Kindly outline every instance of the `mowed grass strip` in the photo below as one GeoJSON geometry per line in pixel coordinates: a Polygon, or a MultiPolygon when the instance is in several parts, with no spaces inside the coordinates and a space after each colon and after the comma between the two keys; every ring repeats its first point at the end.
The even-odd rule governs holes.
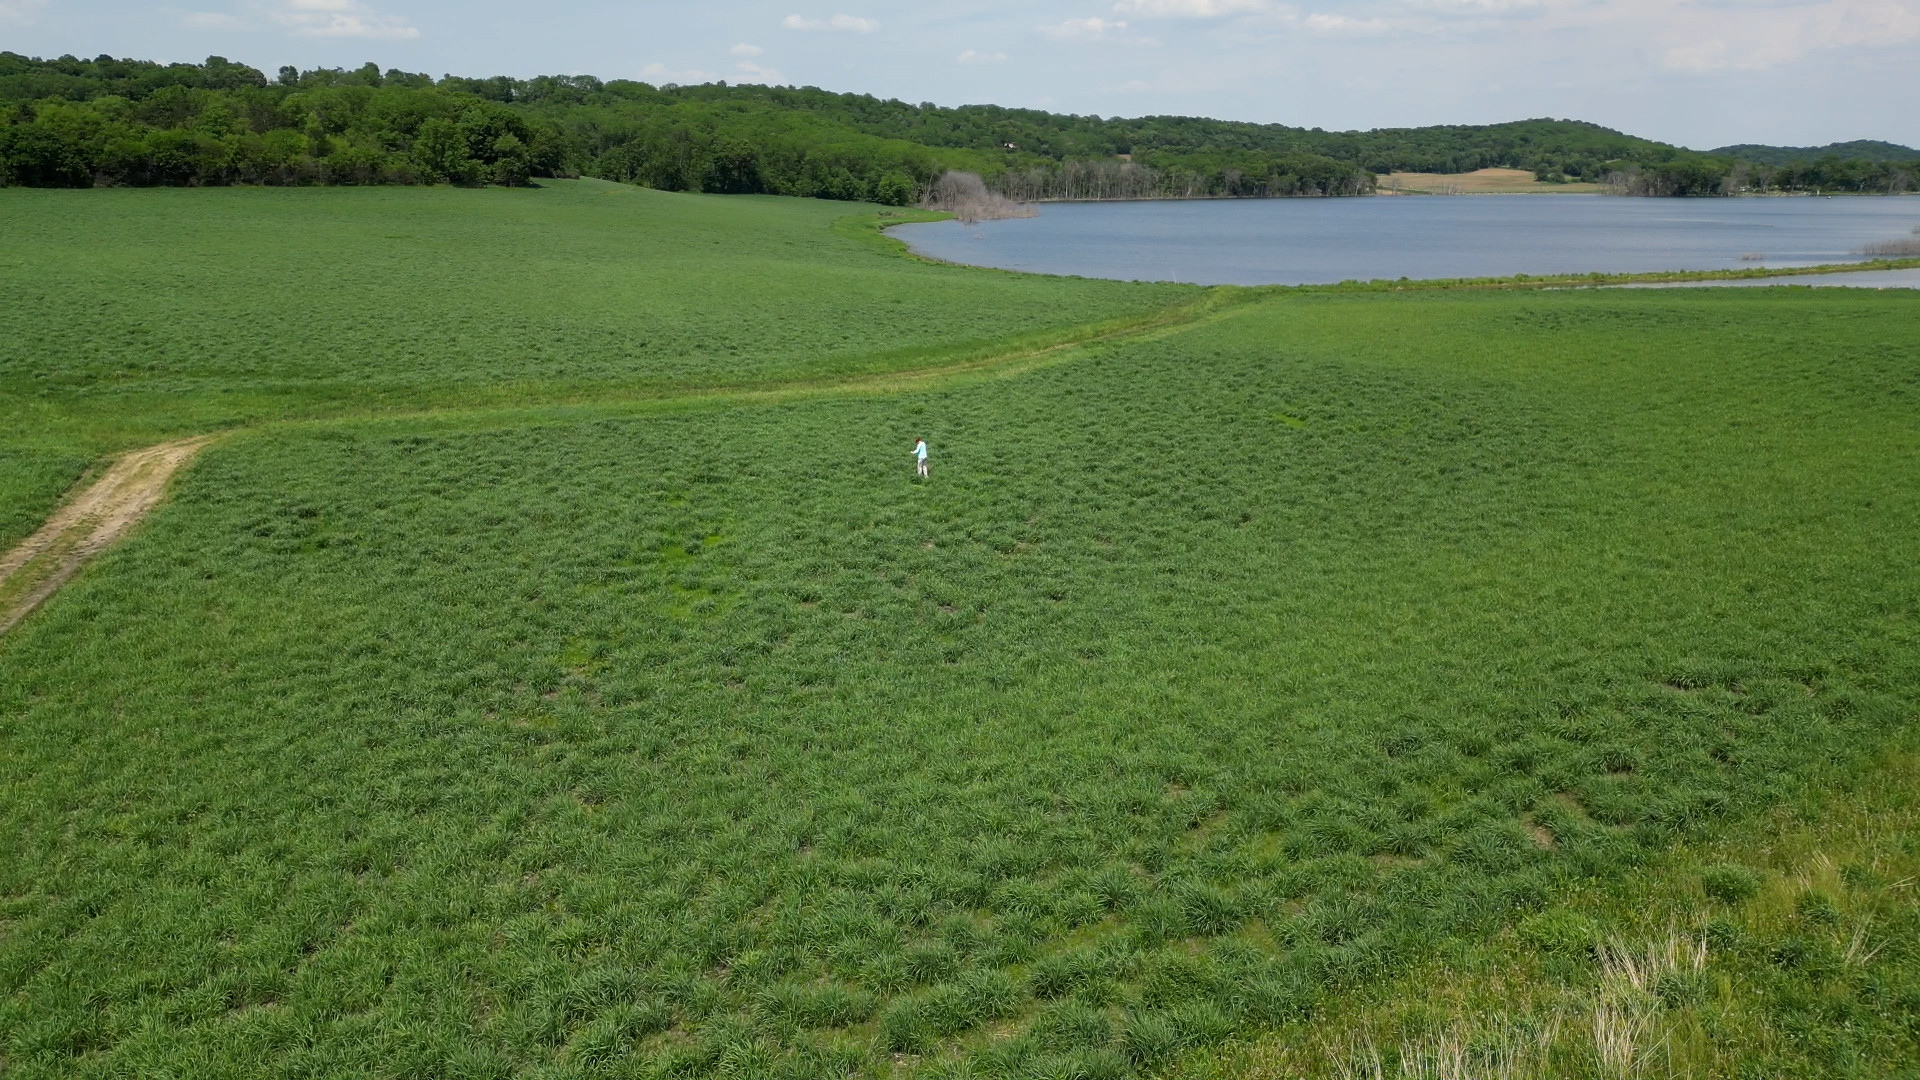
{"type": "MultiPolygon", "coordinates": [[[[118,1075],[1153,1075],[1215,1045],[1307,1017],[1452,942],[1521,923],[1581,881],[1615,881],[1651,856],[1858,765],[1913,726],[1920,568],[1886,547],[1919,524],[1913,300],[1876,294],[1298,295],[1155,341],[1092,346],[1072,362],[953,390],[474,430],[458,423],[262,431],[213,446],[147,526],[0,644],[0,1053],[19,1077],[118,1075]],[[934,447],[932,482],[914,483],[905,449],[921,433],[934,447]]],[[[1913,1028],[1895,1008],[1780,1017],[1840,1046],[1912,1046],[1913,1028]]],[[[1889,952],[1874,973],[1886,1002],[1914,992],[1912,958],[1889,952]]]]}

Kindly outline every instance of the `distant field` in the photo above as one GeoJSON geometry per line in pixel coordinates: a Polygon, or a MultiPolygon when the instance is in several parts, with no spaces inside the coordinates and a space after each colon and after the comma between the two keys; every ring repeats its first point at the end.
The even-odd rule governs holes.
{"type": "Polygon", "coordinates": [[[1488,168],[1467,173],[1449,174],[1415,173],[1390,173],[1379,178],[1379,190],[1386,194],[1446,194],[1597,193],[1600,189],[1599,184],[1574,182],[1558,184],[1538,182],[1532,170],[1488,168]]]}
{"type": "MultiPolygon", "coordinates": [[[[1905,1075],[1920,1053],[1920,928],[1911,788],[1920,702],[1920,566],[1897,543],[1920,530],[1920,297],[1841,290],[1465,292],[1233,292],[1181,322],[977,371],[786,398],[541,398],[553,388],[763,380],[967,354],[983,341],[1148,312],[1199,294],[923,265],[818,217],[812,204],[637,195],[678,242],[643,276],[615,250],[589,290],[599,236],[525,229],[519,250],[576,252],[524,280],[538,304],[461,265],[418,271],[448,306],[511,327],[512,349],[479,350],[454,322],[356,321],[325,289],[300,328],[361,349],[337,355],[265,320],[234,325],[209,359],[180,344],[152,354],[157,387],[119,397],[104,352],[53,413],[78,430],[136,430],[174,392],[190,420],[230,377],[285,409],[342,413],[321,422],[261,423],[206,450],[155,517],[0,642],[0,1069],[9,1077],[1265,1077],[1412,1073],[1413,1047],[1452,1037],[1487,1076],[1509,1043],[1551,1077],[1905,1075]],[[1638,985],[1618,975],[1619,949],[1705,941],[1703,960],[1654,963],[1638,985]],[[680,333],[676,348],[533,351],[548,333],[608,341],[680,333]],[[934,448],[932,482],[915,483],[905,450],[921,434],[934,448]],[[1595,1010],[1617,1017],[1629,1057],[1596,1038],[1595,1010]],[[530,406],[472,390],[528,378],[530,406]]],[[[413,192],[333,193],[334,233],[375,237],[413,192]]],[[[129,284],[4,316],[48,344],[129,284]]],[[[404,281],[372,242],[336,244],[331,279],[404,281]]],[[[237,313],[260,285],[239,272],[170,310],[237,313]]],[[[434,320],[441,303],[381,298],[434,320]]]]}

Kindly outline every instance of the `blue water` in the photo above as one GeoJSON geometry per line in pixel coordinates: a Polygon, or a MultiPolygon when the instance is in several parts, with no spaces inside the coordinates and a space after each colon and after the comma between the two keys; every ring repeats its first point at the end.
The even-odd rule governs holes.
{"type": "Polygon", "coordinates": [[[1920,196],[1659,199],[1578,195],[1520,195],[1075,203],[1044,204],[1038,217],[963,225],[954,221],[897,226],[892,232],[919,253],[954,262],[1049,274],[1210,284],[1303,284],[1407,277],[1411,279],[1802,266],[1858,260],[1867,243],[1911,238],[1920,220],[1920,196]]]}

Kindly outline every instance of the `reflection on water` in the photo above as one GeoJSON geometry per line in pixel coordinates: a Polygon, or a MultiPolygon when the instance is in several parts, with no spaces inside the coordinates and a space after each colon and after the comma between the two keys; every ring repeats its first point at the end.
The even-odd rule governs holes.
{"type": "Polygon", "coordinates": [[[953,221],[898,226],[892,231],[919,253],[956,262],[1043,273],[1211,284],[1300,284],[1379,279],[1415,279],[1806,266],[1858,260],[1866,244],[1906,238],[1920,221],[1920,196],[1821,198],[1647,199],[1576,195],[1528,195],[1047,204],[1037,218],[962,224],[953,221]]]}

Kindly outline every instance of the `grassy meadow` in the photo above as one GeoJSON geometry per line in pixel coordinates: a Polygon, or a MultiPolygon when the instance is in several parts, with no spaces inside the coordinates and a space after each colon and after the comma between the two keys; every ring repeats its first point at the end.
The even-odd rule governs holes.
{"type": "Polygon", "coordinates": [[[1015,339],[1143,314],[1196,293],[1189,288],[951,272],[908,257],[867,229],[832,230],[848,206],[792,198],[688,197],[591,180],[543,182],[542,190],[364,188],[323,193],[286,189],[44,191],[0,189],[0,543],[23,536],[74,478],[99,456],[170,437],[287,418],[633,396],[711,386],[835,377],[937,364],[1015,339]]]}
{"type": "Polygon", "coordinates": [[[217,424],[237,427],[177,480],[171,501],[0,643],[0,1073],[10,1077],[570,1077],[1910,1076],[1920,1053],[1920,849],[1912,795],[1920,686],[1920,490],[1920,299],[1897,290],[1236,292],[1174,324],[939,378],[827,386],[833,375],[919,370],[1192,303],[1200,290],[1033,278],[916,262],[811,203],[666,195],[579,183],[531,192],[5,192],[42,231],[3,239],[7,334],[8,512],[30,524],[101,445],[217,424]],[[140,299],[166,221],[229,277],[140,299]],[[180,324],[134,362],[108,344],[165,309],[180,324]],[[327,250],[267,279],[277,235],[327,250]],[[458,247],[379,244],[399,220],[458,247]],[[932,478],[916,483],[906,451],[916,434],[933,446],[932,478]],[[21,268],[44,245],[56,290],[21,268]],[[668,392],[798,385],[789,393],[668,392]]]}

